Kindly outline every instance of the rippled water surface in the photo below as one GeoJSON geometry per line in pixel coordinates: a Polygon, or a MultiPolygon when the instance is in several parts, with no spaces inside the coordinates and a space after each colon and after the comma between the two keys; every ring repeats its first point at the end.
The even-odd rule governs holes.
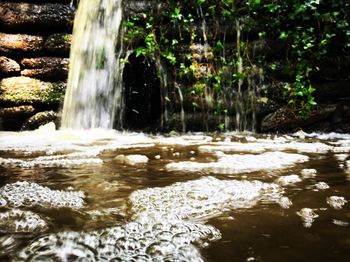
{"type": "Polygon", "coordinates": [[[0,261],[7,261],[297,261],[348,261],[350,249],[350,135],[330,134],[297,134],[286,136],[239,134],[195,134],[160,136],[98,130],[74,132],[70,131],[53,131],[49,126],[36,131],[19,133],[1,132],[0,140],[0,261]]]}

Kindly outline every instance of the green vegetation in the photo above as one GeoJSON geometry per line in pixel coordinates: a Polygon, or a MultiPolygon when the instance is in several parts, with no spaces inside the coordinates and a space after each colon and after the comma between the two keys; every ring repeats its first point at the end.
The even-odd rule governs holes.
{"type": "MultiPolygon", "coordinates": [[[[205,112],[211,111],[218,115],[229,114],[235,99],[234,94],[237,89],[258,84],[262,74],[266,81],[274,82],[274,72],[279,71],[287,77],[283,90],[285,101],[303,116],[307,115],[316,103],[313,94],[315,90],[311,80],[316,76],[325,57],[334,54],[342,55],[350,50],[350,2],[346,0],[247,0],[243,1],[225,0],[164,0],[165,8],[158,14],[142,14],[130,16],[125,25],[127,29],[125,40],[134,45],[136,56],[142,55],[156,61],[161,60],[167,64],[167,68],[171,68],[173,82],[182,83],[181,89],[187,99],[191,101],[193,108],[198,108],[205,112]],[[259,53],[252,47],[254,42],[264,43],[264,51],[259,53]],[[278,57],[283,63],[276,64],[272,57],[278,57]],[[272,50],[277,46],[277,50],[272,50]]],[[[225,129],[224,123],[220,123],[218,128],[225,129]]],[[[264,96],[260,101],[268,101],[264,96]]]]}
{"type": "Polygon", "coordinates": [[[39,80],[27,77],[12,77],[0,80],[0,102],[6,104],[20,105],[21,104],[51,104],[58,105],[62,103],[64,99],[64,93],[61,86],[55,83],[44,82],[39,80]]]}

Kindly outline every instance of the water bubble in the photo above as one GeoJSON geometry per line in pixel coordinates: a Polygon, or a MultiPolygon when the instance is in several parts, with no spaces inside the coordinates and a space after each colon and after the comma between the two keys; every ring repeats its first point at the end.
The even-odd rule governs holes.
{"type": "Polygon", "coordinates": [[[147,247],[146,252],[149,255],[153,257],[165,257],[175,252],[176,248],[174,244],[171,242],[164,240],[160,240],[156,242],[147,247]]]}
{"type": "Polygon", "coordinates": [[[140,248],[140,244],[137,240],[137,239],[130,237],[121,237],[123,238],[119,238],[116,242],[116,245],[122,250],[127,253],[130,252],[134,252],[138,249],[140,248]]]}
{"type": "Polygon", "coordinates": [[[41,186],[35,183],[34,183],[24,181],[6,185],[0,189],[0,197],[6,201],[6,205],[10,207],[33,206],[39,206],[55,208],[67,207],[71,208],[76,209],[83,207],[84,203],[84,193],[82,192],[63,191],[57,190],[52,190],[46,187],[41,186]]]}
{"type": "Polygon", "coordinates": [[[29,233],[42,232],[46,230],[48,226],[44,220],[38,215],[32,212],[28,211],[24,211],[16,209],[11,210],[4,213],[0,213],[0,231],[8,233],[29,233]]]}

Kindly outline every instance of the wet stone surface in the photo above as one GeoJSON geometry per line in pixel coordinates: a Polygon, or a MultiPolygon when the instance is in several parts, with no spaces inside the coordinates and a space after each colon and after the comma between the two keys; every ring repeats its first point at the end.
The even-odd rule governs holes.
{"type": "Polygon", "coordinates": [[[349,217],[349,199],[350,135],[330,134],[311,134],[299,133],[286,136],[259,135],[228,133],[219,136],[214,134],[194,134],[161,136],[98,130],[84,131],[54,130],[54,124],[49,124],[35,131],[0,132],[0,261],[282,261],[348,261],[349,217]]]}

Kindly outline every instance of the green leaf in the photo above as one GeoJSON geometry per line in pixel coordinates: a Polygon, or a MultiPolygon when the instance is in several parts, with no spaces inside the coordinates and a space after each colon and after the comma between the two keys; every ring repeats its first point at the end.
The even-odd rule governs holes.
{"type": "Polygon", "coordinates": [[[139,56],[144,54],[145,53],[145,49],[143,47],[139,47],[135,49],[136,55],[136,57],[140,57],[139,56]]]}

